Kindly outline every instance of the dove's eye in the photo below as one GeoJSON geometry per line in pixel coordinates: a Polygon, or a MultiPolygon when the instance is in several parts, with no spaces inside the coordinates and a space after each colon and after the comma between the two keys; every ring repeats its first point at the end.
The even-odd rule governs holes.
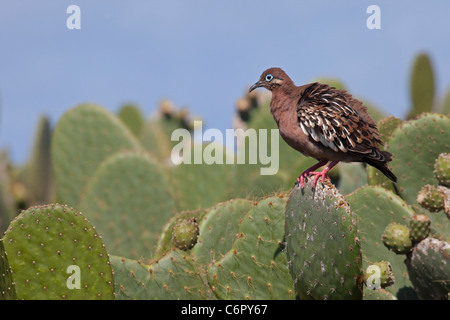
{"type": "Polygon", "coordinates": [[[271,81],[273,79],[273,75],[272,74],[268,74],[267,76],[266,74],[265,80],[267,81],[271,81]]]}

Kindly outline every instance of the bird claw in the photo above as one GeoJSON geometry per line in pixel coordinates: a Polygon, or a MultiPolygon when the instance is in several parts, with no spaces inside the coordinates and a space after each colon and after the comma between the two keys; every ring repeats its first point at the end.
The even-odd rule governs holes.
{"type": "Polygon", "coordinates": [[[320,172],[305,172],[303,173],[298,177],[296,182],[295,185],[298,185],[302,188],[300,189],[304,189],[304,183],[308,176],[315,176],[312,185],[312,189],[315,189],[316,184],[320,177],[322,177],[321,181],[323,184],[326,177],[329,181],[330,180],[329,175],[328,177],[327,171],[324,170],[320,172]]]}
{"type": "Polygon", "coordinates": [[[323,185],[325,179],[326,177],[329,181],[330,180],[328,176],[326,170],[319,172],[311,172],[308,174],[312,175],[315,175],[315,177],[312,184],[312,188],[315,189],[316,183],[320,177],[322,177],[321,181],[323,185]]]}
{"type": "Polygon", "coordinates": [[[326,168],[319,172],[312,171],[326,164],[326,161],[323,160],[318,163],[305,171],[297,178],[297,182],[300,186],[302,190],[304,187],[304,181],[309,175],[313,175],[315,176],[312,184],[312,188],[315,189],[316,184],[319,178],[322,177],[321,181],[323,184],[326,177],[329,181],[328,172],[340,161],[332,161],[326,168]]]}
{"type": "Polygon", "coordinates": [[[304,189],[304,183],[306,176],[307,178],[308,173],[305,172],[303,173],[298,177],[296,182],[295,185],[299,185],[301,189],[304,189]]]}

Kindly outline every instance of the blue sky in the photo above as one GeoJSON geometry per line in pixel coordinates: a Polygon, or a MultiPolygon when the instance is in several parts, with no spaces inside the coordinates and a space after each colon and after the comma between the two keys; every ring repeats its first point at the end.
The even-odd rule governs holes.
{"type": "Polygon", "coordinates": [[[352,93],[371,102],[388,114],[404,118],[409,108],[409,75],[414,56],[423,51],[431,56],[435,72],[438,97],[442,97],[450,84],[450,1],[349,1],[251,1],[247,0],[229,1],[193,0],[189,1],[101,0],[91,1],[17,0],[0,2],[0,149],[6,148],[16,163],[25,161],[30,151],[36,124],[40,115],[47,114],[54,124],[67,109],[84,102],[95,102],[114,112],[124,103],[133,102],[140,106],[146,116],[150,116],[162,98],[170,98],[178,107],[188,107],[192,114],[203,117],[206,127],[224,130],[231,127],[236,101],[267,67],[281,66],[299,86],[320,76],[340,78],[352,93]],[[81,30],[70,30],[66,28],[67,6],[77,4],[81,10],[81,30]],[[381,8],[381,30],[370,30],[366,27],[367,7],[374,4],[381,8]]]}

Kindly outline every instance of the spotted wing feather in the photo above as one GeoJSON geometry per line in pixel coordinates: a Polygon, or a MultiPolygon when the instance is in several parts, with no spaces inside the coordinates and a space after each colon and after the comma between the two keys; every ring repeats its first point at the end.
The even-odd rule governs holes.
{"type": "Polygon", "coordinates": [[[356,154],[366,158],[378,161],[387,161],[385,153],[380,152],[378,145],[382,143],[375,124],[366,112],[366,109],[359,100],[353,99],[351,95],[345,91],[336,89],[325,84],[313,83],[303,93],[298,103],[297,112],[298,123],[304,133],[314,141],[337,152],[356,154]]]}

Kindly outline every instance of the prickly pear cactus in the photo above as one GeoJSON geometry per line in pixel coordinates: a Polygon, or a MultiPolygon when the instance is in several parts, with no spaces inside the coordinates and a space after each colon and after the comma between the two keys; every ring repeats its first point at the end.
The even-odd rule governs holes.
{"type": "Polygon", "coordinates": [[[169,174],[170,180],[174,188],[174,196],[179,210],[193,210],[211,207],[217,203],[228,200],[232,191],[231,184],[233,166],[226,165],[227,159],[230,155],[222,145],[213,142],[209,144],[194,143],[192,147],[189,144],[184,147],[182,158],[187,160],[190,155],[190,161],[182,163],[178,165],[170,167],[169,174]],[[208,163],[206,157],[211,154],[217,156],[216,161],[222,161],[222,164],[216,162],[208,163]],[[199,164],[195,164],[196,159],[199,155],[203,157],[199,164]],[[220,151],[224,157],[219,156],[220,151]]]}
{"type": "Polygon", "coordinates": [[[338,181],[336,187],[340,192],[341,194],[346,195],[352,192],[358,188],[366,185],[368,181],[367,176],[366,170],[361,163],[339,163],[338,166],[339,171],[338,172],[338,181]]]}
{"type": "MultiPolygon", "coordinates": [[[[449,221],[450,221],[450,188],[442,186],[439,186],[444,194],[444,211],[449,221]]],[[[450,232],[449,233],[450,235],[450,232]]]]}
{"type": "Polygon", "coordinates": [[[170,163],[171,152],[173,148],[178,142],[171,140],[172,133],[177,129],[186,129],[192,133],[192,129],[191,120],[188,116],[188,112],[184,109],[178,111],[170,100],[164,99],[160,104],[158,112],[144,123],[140,137],[141,144],[152,156],[165,163],[170,163]]]}
{"type": "Polygon", "coordinates": [[[121,107],[118,113],[118,116],[120,119],[129,129],[136,137],[140,137],[144,123],[144,119],[141,111],[137,105],[131,104],[126,104],[121,107]]]}
{"type": "Polygon", "coordinates": [[[132,258],[149,257],[156,246],[162,228],[165,223],[175,213],[175,203],[169,182],[160,165],[144,152],[121,152],[112,156],[102,163],[91,178],[83,193],[80,205],[80,209],[87,215],[102,236],[111,253],[132,258]]]}
{"type": "Polygon", "coordinates": [[[0,234],[4,232],[10,223],[14,218],[17,212],[17,197],[14,192],[13,179],[14,181],[13,174],[11,169],[10,161],[7,155],[4,151],[0,151],[0,234]]]}
{"type": "Polygon", "coordinates": [[[297,187],[292,190],[286,208],[285,234],[290,272],[293,278],[297,295],[302,299],[362,299],[362,262],[356,218],[345,199],[333,185],[327,183],[323,186],[319,183],[313,191],[310,180],[303,190],[297,187]]]}
{"type": "Polygon", "coordinates": [[[441,153],[436,160],[434,167],[434,173],[440,184],[445,186],[450,187],[450,153],[441,153]]]}
{"type": "Polygon", "coordinates": [[[286,200],[284,196],[271,196],[257,203],[247,214],[240,225],[238,236],[231,249],[221,259],[217,261],[208,269],[207,276],[210,285],[217,298],[224,299],[258,300],[263,299],[292,299],[296,297],[293,291],[292,279],[289,273],[287,262],[286,253],[283,249],[283,229],[284,213],[286,200]]]}
{"type": "Polygon", "coordinates": [[[17,298],[15,290],[14,282],[13,278],[7,257],[2,240],[0,238],[0,300],[16,300],[17,298]]]}
{"type": "Polygon", "coordinates": [[[24,167],[18,172],[18,180],[23,183],[26,188],[26,198],[27,206],[43,204],[49,203],[53,201],[53,193],[54,189],[53,182],[53,176],[50,149],[51,141],[51,133],[50,122],[47,116],[42,116],[39,120],[35,134],[35,139],[33,143],[33,148],[31,154],[24,167]]]}
{"type": "Polygon", "coordinates": [[[410,233],[410,229],[406,226],[402,224],[396,223],[390,223],[385,229],[384,234],[383,232],[382,238],[384,245],[390,250],[391,250],[397,254],[405,254],[409,252],[412,247],[412,243],[410,233]]]}
{"type": "Polygon", "coordinates": [[[436,212],[440,211],[444,209],[444,194],[435,186],[427,184],[428,185],[423,186],[421,190],[417,193],[417,203],[423,207],[431,212],[436,212]]]}
{"type": "Polygon", "coordinates": [[[171,150],[174,146],[170,139],[170,137],[161,127],[160,123],[153,121],[149,122],[146,122],[143,127],[141,132],[140,141],[144,148],[157,159],[162,162],[166,162],[170,161],[171,150]]]}
{"type": "Polygon", "coordinates": [[[124,258],[116,256],[111,256],[111,262],[114,273],[116,288],[116,299],[121,300],[200,300],[209,298],[213,295],[210,288],[206,285],[200,275],[194,259],[181,250],[174,250],[169,252],[162,258],[150,264],[145,264],[139,261],[124,258]]]}
{"type": "MultiPolygon", "coordinates": [[[[280,191],[286,183],[285,178],[286,174],[281,171],[273,175],[261,175],[261,167],[267,167],[260,164],[251,164],[247,162],[244,164],[238,164],[233,167],[232,179],[233,197],[238,197],[254,199],[264,197],[265,195],[280,191]]],[[[295,182],[291,181],[291,186],[295,182]]]]}
{"type": "Polygon", "coordinates": [[[16,294],[18,299],[114,299],[114,282],[108,254],[99,236],[92,226],[82,214],[66,206],[54,204],[43,206],[33,207],[19,214],[10,225],[2,240],[9,264],[16,294]]]}
{"type": "Polygon", "coordinates": [[[366,300],[398,300],[398,298],[390,292],[384,289],[370,290],[366,289],[364,290],[363,299],[366,300]]]}
{"type": "Polygon", "coordinates": [[[102,107],[94,104],[81,104],[67,111],[59,120],[53,132],[51,150],[53,169],[56,185],[56,194],[59,201],[72,206],[78,206],[80,194],[99,165],[108,157],[122,150],[139,149],[139,143],[125,125],[113,114],[102,107]]]}
{"type": "Polygon", "coordinates": [[[419,214],[420,215],[415,215],[411,217],[410,224],[410,233],[411,241],[414,243],[412,244],[417,243],[428,237],[430,233],[431,229],[431,220],[427,215],[419,214]]]}
{"type": "Polygon", "coordinates": [[[399,298],[405,298],[402,294],[412,291],[412,285],[407,275],[407,271],[404,262],[404,256],[398,255],[388,249],[383,245],[382,238],[384,230],[389,223],[394,222],[406,224],[415,213],[401,198],[385,188],[378,186],[366,186],[357,190],[351,194],[346,196],[346,199],[357,216],[357,225],[359,230],[364,270],[371,264],[382,260],[389,261],[392,266],[395,282],[393,285],[385,289],[399,298]]]}
{"type": "Polygon", "coordinates": [[[450,128],[450,117],[437,114],[425,113],[412,120],[406,121],[396,128],[388,142],[386,149],[394,155],[393,159],[390,165],[398,178],[396,186],[398,190],[398,194],[409,204],[415,204],[418,191],[426,184],[436,184],[436,179],[434,175],[434,166],[436,158],[443,152],[448,152],[449,148],[448,137],[448,128],[450,128]]]}
{"type": "Polygon", "coordinates": [[[414,285],[417,294],[420,299],[429,300],[429,299],[438,300],[447,300],[450,289],[450,244],[442,240],[431,238],[427,238],[419,243],[413,250],[411,255],[406,258],[406,263],[411,281],[414,285]]]}
{"type": "Polygon", "coordinates": [[[231,250],[235,240],[239,237],[239,229],[242,222],[247,214],[253,207],[253,202],[243,199],[234,199],[226,202],[214,205],[201,223],[198,242],[194,248],[192,254],[196,256],[196,260],[200,263],[207,265],[211,262],[222,258],[227,252],[231,250]]]}
{"type": "Polygon", "coordinates": [[[442,100],[440,107],[440,111],[443,115],[444,114],[450,115],[450,90],[448,87],[447,90],[442,100]]]}
{"type": "Polygon", "coordinates": [[[433,70],[430,58],[426,53],[422,53],[415,58],[410,79],[410,88],[412,104],[412,109],[408,115],[408,118],[412,118],[424,112],[431,112],[433,108],[435,87],[433,70]]]}
{"type": "MultiPolygon", "coordinates": [[[[384,150],[388,147],[388,142],[393,131],[404,122],[401,119],[392,116],[385,118],[378,121],[377,125],[381,139],[384,143],[384,146],[380,146],[381,149],[384,150]]],[[[368,182],[369,185],[378,185],[383,187],[396,193],[394,183],[390,180],[383,174],[377,169],[371,166],[366,166],[367,170],[368,182]]]]}

